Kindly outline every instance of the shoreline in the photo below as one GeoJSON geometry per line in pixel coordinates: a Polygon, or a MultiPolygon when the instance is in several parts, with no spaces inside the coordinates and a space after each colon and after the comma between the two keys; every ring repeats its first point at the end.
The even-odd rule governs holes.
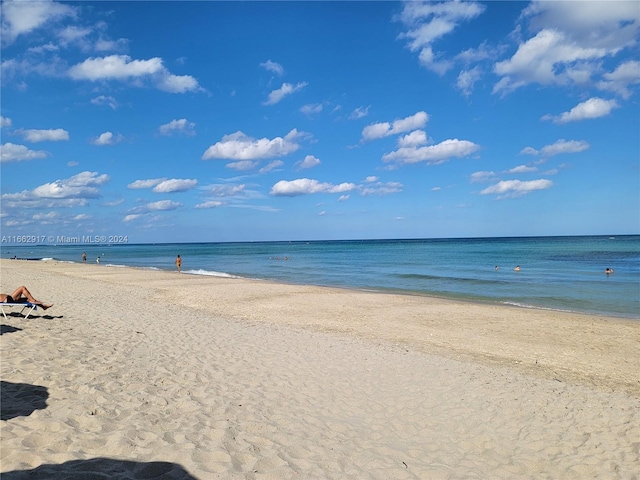
{"type": "MultiPolygon", "coordinates": [[[[616,312],[575,310],[521,303],[516,301],[498,300],[481,297],[475,297],[462,294],[451,294],[410,290],[392,289],[350,286],[336,286],[319,284],[291,283],[282,280],[258,277],[240,276],[224,272],[201,270],[185,270],[181,274],[217,278],[229,278],[250,281],[259,281],[294,286],[305,286],[386,295],[404,295],[437,299],[473,305],[494,306],[501,306],[531,310],[535,310],[588,316],[605,317],[623,320],[640,321],[640,315],[625,314],[616,312]]],[[[108,263],[97,265],[90,263],[86,264],[73,260],[60,260],[49,257],[44,258],[16,258],[0,259],[8,261],[15,260],[34,262],[50,262],[80,265],[98,266],[102,268],[120,268],[175,273],[175,269],[168,267],[164,268],[151,266],[140,266],[108,263]]]]}
{"type": "Polygon", "coordinates": [[[3,396],[1,429],[2,475],[11,480],[28,478],[28,471],[65,475],[79,462],[104,474],[117,461],[118,468],[127,468],[131,479],[154,462],[168,462],[195,478],[249,479],[270,478],[541,478],[632,478],[640,458],[634,443],[640,434],[639,323],[633,320],[468,303],[428,297],[367,292],[254,280],[180,274],[168,271],[57,262],[15,262],[0,260],[2,292],[25,284],[35,296],[55,306],[28,319],[11,315],[4,321],[1,339],[3,396]]]}

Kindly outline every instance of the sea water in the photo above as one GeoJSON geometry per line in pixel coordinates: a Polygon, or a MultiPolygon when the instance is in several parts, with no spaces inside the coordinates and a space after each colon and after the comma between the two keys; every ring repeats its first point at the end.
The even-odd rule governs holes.
{"type": "Polygon", "coordinates": [[[103,267],[130,266],[175,271],[174,261],[178,253],[183,258],[182,269],[184,274],[227,276],[272,280],[297,284],[307,284],[445,297],[464,300],[510,304],[525,307],[603,314],[640,319],[640,235],[611,236],[442,239],[369,240],[158,244],[2,246],[2,258],[28,258],[80,262],[82,252],[87,252],[88,262],[95,263],[98,257],[103,267]],[[615,269],[613,274],[604,274],[607,267],[615,269]],[[513,271],[518,264],[521,271],[513,271]]]}

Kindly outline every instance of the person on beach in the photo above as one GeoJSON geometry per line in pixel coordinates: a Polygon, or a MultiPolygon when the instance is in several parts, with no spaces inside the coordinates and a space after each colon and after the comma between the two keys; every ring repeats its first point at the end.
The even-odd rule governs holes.
{"type": "Polygon", "coordinates": [[[5,294],[0,294],[0,302],[5,303],[31,303],[46,310],[54,305],[52,304],[46,304],[40,301],[35,299],[33,296],[25,286],[19,286],[11,295],[5,294]]]}
{"type": "Polygon", "coordinates": [[[175,261],[176,266],[177,270],[180,274],[181,271],[181,268],[182,260],[180,256],[181,255],[177,255],[177,257],[175,261]]]}
{"type": "Polygon", "coordinates": [[[518,265],[514,268],[514,272],[515,271],[519,272],[520,270],[520,266],[518,265]]]}
{"type": "Polygon", "coordinates": [[[614,269],[609,267],[608,266],[605,270],[606,275],[614,273],[614,269]]]}
{"type": "Polygon", "coordinates": [[[86,252],[83,252],[82,255],[82,259],[83,263],[86,263],[87,259],[87,256],[86,252]]]}

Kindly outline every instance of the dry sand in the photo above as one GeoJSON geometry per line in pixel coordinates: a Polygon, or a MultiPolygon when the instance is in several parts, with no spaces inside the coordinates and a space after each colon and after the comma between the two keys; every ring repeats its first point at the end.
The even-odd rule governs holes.
{"type": "Polygon", "coordinates": [[[2,479],[45,478],[350,479],[541,479],[640,478],[640,321],[457,302],[425,297],[382,294],[94,265],[1,260],[1,291],[6,293],[23,284],[54,307],[27,320],[13,314],[2,320],[1,350],[2,410],[0,453],[2,479]]]}

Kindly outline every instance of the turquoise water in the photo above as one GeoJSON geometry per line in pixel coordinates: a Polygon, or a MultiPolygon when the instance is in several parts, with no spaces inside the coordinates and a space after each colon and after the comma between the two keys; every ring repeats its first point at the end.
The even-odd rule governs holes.
{"type": "Polygon", "coordinates": [[[176,254],[183,258],[183,273],[203,275],[225,275],[273,280],[298,284],[309,284],[430,295],[469,300],[512,304],[529,307],[606,314],[640,319],[640,236],[586,236],[571,237],[389,240],[283,242],[94,245],[30,246],[2,245],[1,257],[42,258],[79,262],[84,250],[92,264],[99,255],[102,266],[131,266],[173,270],[176,254]],[[609,276],[604,273],[606,267],[614,268],[615,272],[609,276]],[[517,264],[522,268],[518,273],[512,270],[517,264]]]}

